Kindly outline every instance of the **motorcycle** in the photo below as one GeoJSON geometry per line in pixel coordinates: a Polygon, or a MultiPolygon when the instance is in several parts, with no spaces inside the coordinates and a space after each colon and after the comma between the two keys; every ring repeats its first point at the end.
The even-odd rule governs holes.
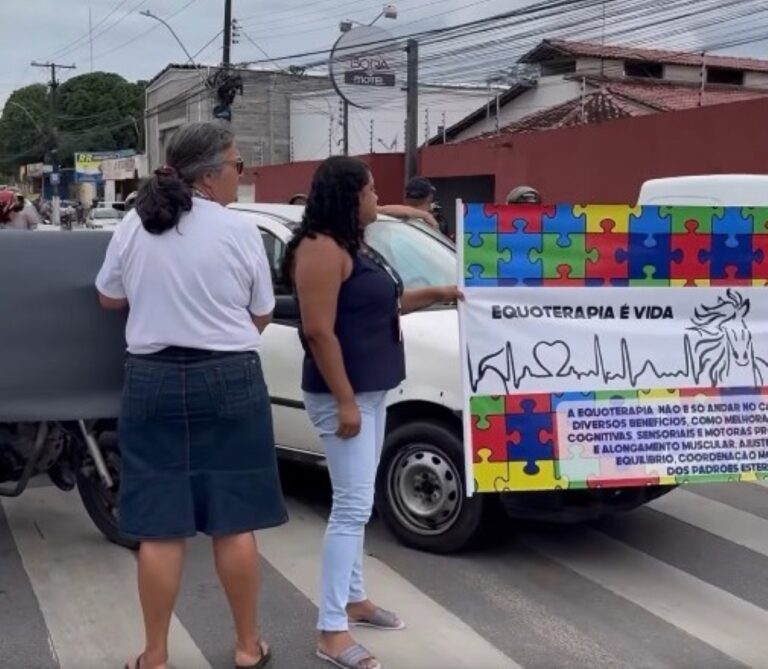
{"type": "Polygon", "coordinates": [[[111,234],[97,231],[73,235],[58,232],[42,235],[29,235],[21,231],[5,230],[0,237],[0,371],[0,497],[17,497],[25,492],[34,478],[44,475],[62,491],[77,490],[90,519],[109,541],[134,549],[137,543],[120,534],[118,504],[120,476],[120,455],[116,432],[124,363],[124,314],[101,311],[93,284],[111,234]]]}
{"type": "Polygon", "coordinates": [[[45,474],[58,489],[69,492],[76,488],[87,513],[96,526],[108,540],[128,548],[135,548],[137,543],[119,534],[118,501],[120,458],[114,433],[107,425],[89,424],[82,420],[68,421],[0,423],[0,497],[16,497],[22,494],[35,477],[45,474]]]}

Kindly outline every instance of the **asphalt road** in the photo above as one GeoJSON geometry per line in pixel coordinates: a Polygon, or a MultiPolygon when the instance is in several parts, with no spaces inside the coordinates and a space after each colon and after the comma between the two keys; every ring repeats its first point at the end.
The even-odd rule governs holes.
{"type": "MultiPolygon", "coordinates": [[[[763,484],[699,485],[675,491],[645,508],[586,526],[551,526],[496,519],[482,544],[463,555],[446,557],[423,554],[401,547],[376,520],[368,534],[366,570],[370,597],[403,615],[410,627],[399,633],[360,632],[360,636],[388,669],[503,668],[694,668],[768,667],[768,488],[763,484]]],[[[75,493],[64,494],[49,486],[30,489],[21,498],[0,503],[0,668],[7,669],[118,667],[142,643],[133,554],[105,542],[90,524],[75,493]]],[[[264,586],[261,609],[265,636],[273,645],[275,669],[299,669],[326,666],[313,657],[319,548],[330,499],[325,473],[295,465],[284,466],[284,481],[292,520],[287,526],[259,534],[264,563],[264,586]]],[[[207,540],[190,541],[184,587],[172,629],[173,667],[194,669],[232,668],[232,628],[222,592],[216,581],[207,540]]]]}

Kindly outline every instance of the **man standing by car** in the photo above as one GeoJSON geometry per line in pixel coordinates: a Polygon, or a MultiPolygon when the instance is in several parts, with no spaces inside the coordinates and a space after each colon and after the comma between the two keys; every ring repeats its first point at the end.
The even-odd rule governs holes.
{"type": "Polygon", "coordinates": [[[436,230],[440,227],[432,212],[432,207],[434,200],[434,194],[436,190],[428,180],[422,177],[414,177],[406,184],[404,205],[383,205],[378,207],[378,213],[398,218],[414,218],[422,220],[436,230]]]}

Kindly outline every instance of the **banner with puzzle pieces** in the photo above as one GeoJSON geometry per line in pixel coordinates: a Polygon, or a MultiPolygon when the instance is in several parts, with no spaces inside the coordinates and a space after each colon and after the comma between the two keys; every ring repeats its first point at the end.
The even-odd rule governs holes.
{"type": "Polygon", "coordinates": [[[466,204],[458,228],[465,302],[459,307],[464,355],[465,435],[469,488],[479,492],[551,490],[768,479],[768,292],[757,289],[768,284],[768,207],[635,207],[619,205],[498,205],[466,204]]]}
{"type": "Polygon", "coordinates": [[[466,287],[565,286],[765,286],[768,278],[768,207],[698,207],[602,205],[503,205],[469,204],[464,206],[463,243],[463,274],[466,287]]]}

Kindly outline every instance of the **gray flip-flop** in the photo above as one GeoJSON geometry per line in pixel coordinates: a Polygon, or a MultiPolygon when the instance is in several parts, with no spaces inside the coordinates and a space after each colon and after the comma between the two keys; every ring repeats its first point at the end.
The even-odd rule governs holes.
{"type": "Polygon", "coordinates": [[[376,606],[374,613],[370,616],[366,618],[350,619],[349,626],[368,627],[388,631],[397,631],[405,629],[406,625],[395,613],[376,606]]]}
{"type": "Polygon", "coordinates": [[[318,649],[316,651],[317,657],[332,664],[340,669],[360,669],[361,663],[369,659],[366,669],[382,669],[382,666],[371,653],[360,644],[354,644],[339,655],[335,657],[329,655],[318,649]]]}

